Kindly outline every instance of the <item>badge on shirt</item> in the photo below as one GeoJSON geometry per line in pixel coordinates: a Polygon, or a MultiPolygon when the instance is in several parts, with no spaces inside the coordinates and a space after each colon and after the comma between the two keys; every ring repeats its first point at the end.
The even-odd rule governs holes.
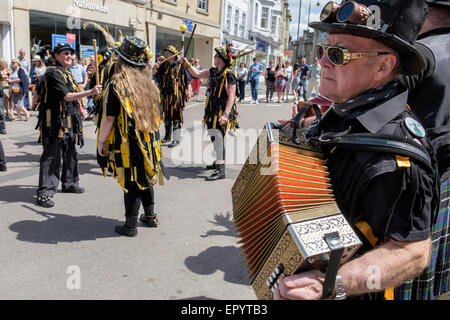
{"type": "Polygon", "coordinates": [[[404,120],[404,121],[407,128],[413,136],[420,138],[421,138],[425,137],[426,133],[425,130],[421,124],[416,120],[412,118],[409,117],[404,120]]]}

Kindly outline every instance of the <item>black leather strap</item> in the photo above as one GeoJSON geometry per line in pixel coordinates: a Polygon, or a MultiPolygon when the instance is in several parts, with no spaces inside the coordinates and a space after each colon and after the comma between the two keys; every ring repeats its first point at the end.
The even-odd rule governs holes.
{"type": "MultiPolygon", "coordinates": [[[[314,121],[315,124],[319,123],[321,119],[321,112],[319,106],[315,104],[311,105],[313,106],[305,105],[303,106],[294,119],[288,121],[282,125],[276,125],[276,129],[281,129],[285,127],[288,123],[292,123],[293,131],[292,140],[294,143],[298,143],[297,140],[297,131],[299,127],[299,123],[304,114],[312,107],[315,113],[316,117],[314,121]]],[[[314,128],[317,126],[313,126],[314,128]]]]}
{"type": "Polygon", "coordinates": [[[397,136],[365,134],[332,134],[328,133],[321,136],[316,140],[321,144],[326,145],[336,145],[355,150],[366,150],[374,152],[383,152],[403,156],[410,157],[426,165],[429,169],[433,170],[432,161],[429,154],[426,149],[419,144],[411,140],[402,138],[397,136]]]}
{"type": "Polygon", "coordinates": [[[331,233],[325,234],[324,239],[330,249],[330,257],[327,269],[324,283],[322,293],[322,299],[328,298],[332,295],[334,290],[335,282],[339,267],[341,258],[344,251],[345,247],[341,240],[338,232],[333,232],[331,233]]]}

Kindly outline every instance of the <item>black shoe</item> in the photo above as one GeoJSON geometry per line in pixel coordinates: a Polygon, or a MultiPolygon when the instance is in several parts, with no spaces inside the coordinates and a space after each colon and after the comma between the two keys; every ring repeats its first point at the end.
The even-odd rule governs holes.
{"type": "Polygon", "coordinates": [[[206,181],[213,181],[221,179],[225,179],[225,173],[218,170],[215,170],[211,175],[205,178],[206,181]]]}
{"type": "Polygon", "coordinates": [[[145,213],[140,215],[139,221],[143,222],[145,224],[150,227],[156,227],[159,225],[159,221],[157,217],[157,215],[154,211],[154,205],[151,205],[147,207],[144,207],[144,211],[145,213]]]}
{"type": "Polygon", "coordinates": [[[7,134],[7,131],[5,129],[1,129],[3,130],[0,130],[0,134],[7,134]]]}
{"type": "Polygon", "coordinates": [[[208,170],[218,170],[218,166],[214,160],[214,163],[210,165],[207,165],[206,168],[208,170]]]}
{"type": "Polygon", "coordinates": [[[8,170],[7,169],[6,165],[1,165],[0,168],[0,172],[4,172],[8,170]]]}
{"type": "Polygon", "coordinates": [[[169,148],[173,148],[179,144],[180,142],[177,140],[173,140],[168,146],[169,148]]]}
{"type": "Polygon", "coordinates": [[[38,205],[39,205],[43,207],[49,208],[54,206],[54,202],[49,198],[51,197],[45,196],[39,196],[38,195],[37,200],[38,205]]]}
{"type": "Polygon", "coordinates": [[[119,225],[115,226],[115,231],[120,234],[123,235],[130,237],[135,237],[137,234],[137,224],[138,218],[137,216],[133,216],[131,217],[126,217],[126,221],[124,225],[119,225]]]}
{"type": "Polygon", "coordinates": [[[207,181],[213,181],[221,179],[225,179],[225,164],[219,164],[218,166],[217,164],[217,169],[209,176],[204,179],[207,181]]]}
{"type": "Polygon", "coordinates": [[[156,214],[150,215],[145,214],[141,214],[139,221],[143,222],[145,224],[149,227],[154,228],[158,226],[159,224],[159,220],[156,214]]]}
{"type": "Polygon", "coordinates": [[[66,189],[67,188],[62,188],[62,192],[65,193],[75,193],[79,194],[84,192],[85,190],[84,188],[71,186],[72,187],[70,187],[66,189]]]}
{"type": "Polygon", "coordinates": [[[163,144],[166,143],[172,142],[171,141],[171,137],[166,137],[168,136],[164,137],[161,141],[163,144]]]}

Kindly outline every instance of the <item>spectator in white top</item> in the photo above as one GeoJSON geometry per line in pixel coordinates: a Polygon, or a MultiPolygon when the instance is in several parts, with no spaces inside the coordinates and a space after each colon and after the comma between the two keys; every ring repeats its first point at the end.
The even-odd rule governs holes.
{"type": "Polygon", "coordinates": [[[286,84],[283,96],[284,102],[288,102],[290,89],[291,89],[292,76],[293,68],[291,65],[289,60],[287,60],[285,64],[285,71],[287,75],[286,82],[286,84]]]}

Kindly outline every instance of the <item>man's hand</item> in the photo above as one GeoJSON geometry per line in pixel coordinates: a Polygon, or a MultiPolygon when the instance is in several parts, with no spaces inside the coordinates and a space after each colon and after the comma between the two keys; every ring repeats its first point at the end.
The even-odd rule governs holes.
{"type": "Polygon", "coordinates": [[[279,287],[275,290],[274,295],[274,300],[319,300],[322,295],[323,285],[325,277],[323,273],[317,270],[310,271],[295,275],[284,278],[280,278],[279,283],[279,287]]]}
{"type": "MultiPolygon", "coordinates": [[[[292,114],[290,119],[286,120],[278,120],[278,123],[282,124],[282,125],[294,119],[298,113],[298,109],[297,105],[293,105],[292,108],[292,114]]],[[[292,126],[292,123],[289,123],[285,126],[290,127],[292,126]]]]}
{"type": "Polygon", "coordinates": [[[228,121],[228,117],[224,115],[222,115],[219,120],[219,124],[222,126],[226,125],[228,121]]]}
{"type": "Polygon", "coordinates": [[[104,86],[100,85],[96,85],[96,86],[88,91],[90,92],[89,96],[94,96],[100,94],[102,91],[102,87],[104,86]]]}
{"type": "Polygon", "coordinates": [[[186,102],[190,102],[192,95],[192,91],[188,89],[187,91],[186,89],[186,102]]]}

